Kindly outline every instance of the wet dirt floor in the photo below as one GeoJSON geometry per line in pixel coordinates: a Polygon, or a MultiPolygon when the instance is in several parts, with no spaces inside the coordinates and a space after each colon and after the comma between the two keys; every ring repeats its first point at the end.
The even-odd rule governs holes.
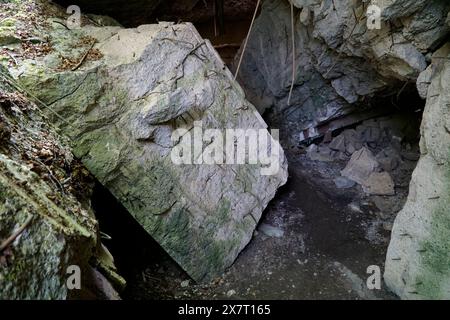
{"type": "Polygon", "coordinates": [[[366,272],[368,266],[373,265],[383,266],[386,244],[375,245],[365,238],[367,221],[372,219],[369,212],[356,214],[348,211],[347,204],[354,200],[353,195],[332,193],[332,188],[327,192],[325,188],[320,190],[310,182],[309,170],[300,164],[290,161],[290,181],[267,209],[262,223],[278,227],[285,232],[282,238],[271,238],[259,231],[250,244],[227,274],[218,289],[217,295],[223,297],[223,293],[233,290],[237,292],[233,298],[255,299],[360,299],[393,298],[384,290],[374,292],[367,289],[366,280],[369,275],[366,272]]]}
{"type": "MultiPolygon", "coordinates": [[[[290,166],[290,178],[288,184],[281,189],[264,213],[261,221],[285,232],[281,238],[271,237],[257,230],[252,240],[233,265],[223,276],[208,284],[196,285],[145,232],[127,213],[119,212],[112,198],[105,201],[109,196],[105,190],[97,188],[97,198],[103,198],[97,209],[102,230],[111,235],[113,239],[106,243],[115,257],[119,270],[128,282],[127,289],[120,295],[125,299],[396,299],[383,286],[381,290],[369,290],[365,282],[370,275],[366,273],[368,266],[374,265],[379,266],[382,272],[390,232],[385,231],[373,240],[369,235],[377,219],[370,205],[354,211],[348,205],[361,197],[361,192],[355,188],[348,190],[338,190],[317,163],[309,161],[302,155],[288,155],[290,166]],[[119,240],[113,235],[119,235],[115,225],[119,225],[121,232],[129,232],[119,240]],[[102,219],[107,214],[109,219],[102,219]]],[[[327,164],[325,170],[331,170],[327,164]]]]}

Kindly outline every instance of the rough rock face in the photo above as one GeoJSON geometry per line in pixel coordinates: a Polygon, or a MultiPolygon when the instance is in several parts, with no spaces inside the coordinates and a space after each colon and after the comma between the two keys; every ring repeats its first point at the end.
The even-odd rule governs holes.
{"type": "Polygon", "coordinates": [[[1,75],[0,88],[0,174],[0,299],[65,299],[85,297],[94,297],[88,293],[87,284],[92,267],[89,263],[96,253],[98,241],[98,226],[88,203],[81,204],[69,187],[81,182],[76,175],[76,166],[70,150],[39,114],[38,109],[15,92],[5,79],[6,71],[0,66],[1,75]],[[83,290],[69,290],[66,284],[68,277],[67,268],[75,264],[80,267],[83,290]],[[58,181],[66,173],[64,167],[72,169],[68,180],[73,180],[70,184],[58,181]]]}
{"type": "Polygon", "coordinates": [[[421,150],[422,156],[414,173],[410,187],[410,194],[405,206],[396,219],[392,233],[392,238],[389,248],[386,261],[385,281],[400,297],[408,299],[450,299],[450,144],[450,61],[450,48],[448,44],[433,54],[433,64],[424,72],[431,74],[431,83],[427,89],[427,104],[425,109],[421,132],[421,150]]]}
{"type": "Polygon", "coordinates": [[[329,121],[355,111],[355,106],[366,105],[371,96],[389,87],[401,86],[408,81],[415,81],[419,74],[426,69],[428,53],[434,51],[443,41],[449,30],[449,26],[445,23],[450,7],[450,2],[437,0],[431,1],[401,0],[378,1],[382,12],[381,29],[368,30],[366,14],[369,2],[358,0],[303,0],[293,1],[296,7],[295,14],[296,69],[295,85],[290,106],[287,102],[291,81],[292,59],[292,44],[289,2],[285,0],[266,0],[252,32],[240,74],[240,80],[250,99],[262,111],[273,106],[274,112],[296,132],[292,139],[296,141],[322,134],[319,129],[329,121]]]}
{"type": "Polygon", "coordinates": [[[95,220],[73,202],[73,199],[63,200],[61,204],[57,204],[48,197],[51,188],[26,167],[3,155],[0,155],[0,208],[1,238],[5,239],[26,223],[27,219],[31,217],[31,222],[12,249],[4,253],[0,275],[0,299],[66,299],[78,296],[78,291],[69,290],[66,284],[68,278],[67,271],[69,266],[74,265],[80,266],[83,273],[89,269],[88,262],[94,251],[96,240],[95,220]],[[75,210],[79,211],[78,215],[71,215],[75,210]],[[68,212],[62,208],[72,207],[68,212]]]}
{"type": "MultiPolygon", "coordinates": [[[[34,65],[23,62],[21,69],[13,70],[21,84],[36,95],[54,111],[48,114],[54,121],[72,140],[75,155],[80,158],[89,170],[108,188],[136,219],[195,280],[207,280],[220,273],[234,261],[240,251],[247,245],[264,208],[274,196],[277,188],[287,181],[287,166],[282,149],[276,159],[279,163],[279,170],[273,175],[262,175],[263,164],[233,165],[175,165],[171,158],[173,148],[183,139],[171,140],[172,133],[177,129],[185,129],[184,136],[197,132],[199,123],[206,129],[261,129],[274,148],[280,145],[267,134],[266,125],[254,107],[245,100],[244,94],[209,42],[202,39],[191,24],[164,24],[146,25],[133,29],[87,27],[70,33],[55,23],[48,32],[54,51],[34,65]],[[86,55],[94,38],[98,42],[90,55],[86,55]],[[61,64],[65,61],[82,61],[81,66],[76,63],[61,64]]],[[[213,142],[210,137],[199,144],[208,145],[213,142]]],[[[194,150],[196,160],[199,154],[194,150]]]]}
{"type": "MultiPolygon", "coordinates": [[[[386,263],[385,279],[389,287],[402,298],[449,298],[449,222],[448,199],[450,129],[447,97],[449,73],[446,48],[434,53],[445,42],[449,32],[448,18],[450,2],[437,0],[430,1],[398,0],[370,1],[381,8],[381,29],[368,30],[366,12],[369,1],[319,0],[293,0],[294,5],[299,9],[295,11],[296,75],[291,105],[287,104],[292,68],[292,39],[290,33],[290,13],[289,2],[285,0],[266,0],[251,36],[240,73],[240,80],[250,99],[262,111],[271,107],[275,118],[280,118],[290,134],[292,144],[322,134],[330,128],[330,121],[339,118],[364,106],[370,105],[371,97],[393,87],[396,93],[405,82],[417,82],[420,97],[428,97],[422,128],[422,157],[414,174],[408,202],[396,221],[386,263]],[[433,66],[427,68],[434,52],[433,66]]],[[[322,161],[328,161],[330,150],[322,150],[315,146],[308,153],[322,161]]],[[[387,170],[397,164],[386,162],[382,154],[376,156],[381,166],[387,170]]],[[[379,175],[375,180],[382,180],[387,190],[392,185],[388,178],[379,175]]],[[[338,151],[344,147],[343,141],[336,140],[330,145],[338,151]]]]}

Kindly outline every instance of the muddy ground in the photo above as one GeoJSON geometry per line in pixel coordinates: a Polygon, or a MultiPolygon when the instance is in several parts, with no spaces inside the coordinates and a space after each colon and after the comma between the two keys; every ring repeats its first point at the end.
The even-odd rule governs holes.
{"type": "MultiPolygon", "coordinates": [[[[375,207],[358,186],[344,190],[336,188],[332,180],[346,163],[323,163],[308,160],[306,156],[300,152],[289,151],[287,156],[290,164],[290,178],[288,184],[282,188],[266,210],[260,223],[271,225],[284,232],[283,237],[271,237],[260,231],[256,231],[252,240],[231,268],[220,278],[207,285],[196,285],[145,232],[125,211],[121,212],[118,205],[104,189],[98,186],[94,200],[102,229],[113,238],[106,242],[116,259],[119,270],[129,283],[122,295],[123,299],[333,299],[396,299],[383,285],[382,290],[369,290],[366,285],[368,266],[375,265],[383,269],[385,256],[389,239],[389,232],[375,207]]],[[[397,203],[406,199],[407,190],[397,190],[397,203]]]]}

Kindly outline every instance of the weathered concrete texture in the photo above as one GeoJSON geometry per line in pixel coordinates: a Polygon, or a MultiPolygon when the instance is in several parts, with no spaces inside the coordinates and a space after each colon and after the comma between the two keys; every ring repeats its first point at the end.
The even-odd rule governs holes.
{"type": "Polygon", "coordinates": [[[293,142],[318,135],[316,126],[354,111],[355,107],[363,104],[375,94],[389,87],[402,86],[405,81],[415,81],[418,76],[427,66],[427,54],[441,44],[449,32],[449,26],[445,23],[450,7],[450,2],[437,0],[429,1],[403,0],[382,1],[382,18],[381,29],[368,30],[366,14],[368,1],[326,0],[294,0],[295,8],[296,75],[293,95],[289,107],[287,101],[291,81],[292,59],[292,47],[291,24],[289,2],[285,0],[265,0],[252,32],[240,72],[240,82],[244,87],[249,98],[261,111],[273,107],[275,113],[285,122],[289,124],[293,142]]]}
{"type": "Polygon", "coordinates": [[[133,29],[87,27],[69,34],[59,26],[49,31],[55,51],[35,66],[23,64],[19,81],[66,120],[53,116],[55,121],[73,141],[75,153],[95,176],[108,188],[136,219],[195,280],[208,280],[222,272],[233,263],[238,254],[248,243],[262,212],[277,190],[287,180],[287,164],[282,150],[279,157],[280,169],[274,176],[261,176],[262,165],[175,165],[171,160],[171,149],[179,142],[170,140],[174,130],[182,128],[192,131],[194,121],[201,121],[204,129],[265,129],[266,125],[252,105],[245,100],[244,94],[209,42],[202,39],[191,24],[146,25],[133,29]],[[66,56],[82,56],[86,48],[76,52],[73,44],[88,35],[97,39],[96,49],[104,56],[96,61],[88,60],[76,71],[54,71],[58,64],[58,52],[66,56]]]}
{"type": "Polygon", "coordinates": [[[395,222],[386,261],[385,280],[389,287],[403,299],[450,299],[450,108],[450,64],[448,60],[450,56],[450,48],[447,44],[433,55],[433,62],[431,66],[432,80],[427,92],[427,101],[421,131],[421,150],[422,156],[413,175],[408,199],[404,209],[399,213],[395,222]]]}

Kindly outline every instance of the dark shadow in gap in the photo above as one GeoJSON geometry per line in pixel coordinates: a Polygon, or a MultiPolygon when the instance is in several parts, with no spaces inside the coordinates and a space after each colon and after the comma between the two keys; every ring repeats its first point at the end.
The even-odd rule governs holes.
{"type": "Polygon", "coordinates": [[[108,235],[111,239],[104,239],[103,242],[112,254],[119,272],[127,281],[127,287],[121,294],[122,299],[169,299],[173,297],[171,287],[179,283],[175,279],[188,277],[185,273],[165,251],[143,228],[106,188],[97,182],[93,192],[92,204],[102,232],[108,235]]]}

